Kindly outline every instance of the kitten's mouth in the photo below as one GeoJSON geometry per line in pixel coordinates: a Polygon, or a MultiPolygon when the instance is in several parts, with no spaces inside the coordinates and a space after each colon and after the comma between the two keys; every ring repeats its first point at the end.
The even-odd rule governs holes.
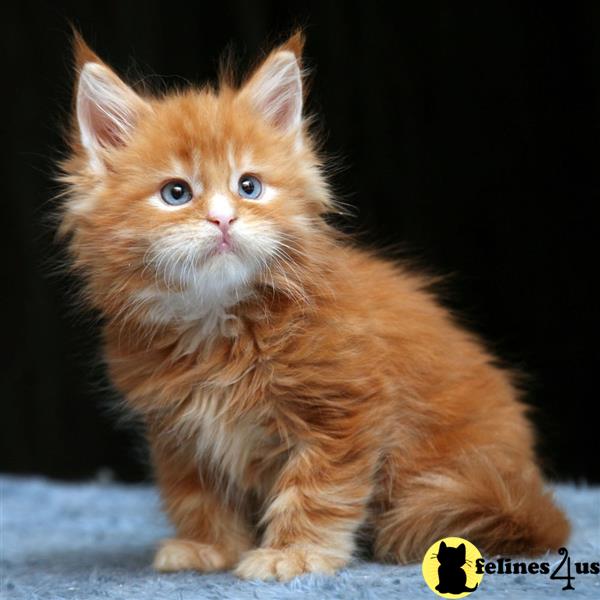
{"type": "Polygon", "coordinates": [[[218,254],[216,255],[233,252],[233,243],[229,233],[225,232],[217,242],[212,253],[212,254],[218,254]]]}

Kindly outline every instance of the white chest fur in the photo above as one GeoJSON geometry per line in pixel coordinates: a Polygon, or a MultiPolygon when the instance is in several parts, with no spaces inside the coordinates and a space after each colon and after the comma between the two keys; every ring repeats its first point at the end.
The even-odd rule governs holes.
{"type": "Polygon", "coordinates": [[[239,488],[245,488],[252,485],[254,478],[255,464],[259,464],[267,457],[272,441],[263,427],[249,418],[230,418],[227,410],[234,389],[224,387],[198,390],[186,409],[179,417],[178,435],[183,436],[186,442],[192,444],[199,463],[209,464],[212,471],[220,477],[227,487],[234,485],[239,488]]]}

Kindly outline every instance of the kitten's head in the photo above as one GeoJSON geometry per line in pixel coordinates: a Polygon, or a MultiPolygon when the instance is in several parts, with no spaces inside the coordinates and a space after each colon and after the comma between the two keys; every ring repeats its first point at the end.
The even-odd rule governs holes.
{"type": "Polygon", "coordinates": [[[124,310],[123,306],[138,307],[156,321],[196,318],[216,309],[225,309],[252,292],[254,286],[289,281],[308,251],[323,237],[324,223],[321,216],[331,208],[328,192],[303,116],[303,90],[301,64],[302,36],[297,34],[270,54],[239,88],[223,79],[217,90],[207,87],[157,95],[140,95],[125,83],[77,37],[75,46],[78,76],[71,158],[64,165],[68,190],[62,229],[70,234],[75,263],[87,275],[92,300],[107,312],[124,310]]]}

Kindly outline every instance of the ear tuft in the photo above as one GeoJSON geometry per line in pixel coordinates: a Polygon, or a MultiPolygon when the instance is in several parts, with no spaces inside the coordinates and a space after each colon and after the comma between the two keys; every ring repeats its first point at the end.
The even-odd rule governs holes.
{"type": "Polygon", "coordinates": [[[305,36],[302,30],[298,29],[280,48],[280,50],[288,50],[293,52],[299,62],[301,62],[301,60],[305,43],[305,36]]]}
{"type": "Polygon", "coordinates": [[[76,71],[80,71],[86,63],[91,62],[102,64],[104,64],[102,60],[91,50],[78,30],[73,26],[71,26],[72,32],[72,43],[74,63],[76,71]]]}

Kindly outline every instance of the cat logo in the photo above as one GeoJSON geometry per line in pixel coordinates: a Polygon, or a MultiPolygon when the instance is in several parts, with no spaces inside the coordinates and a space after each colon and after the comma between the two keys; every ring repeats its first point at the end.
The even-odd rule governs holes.
{"type": "Polygon", "coordinates": [[[477,575],[475,567],[476,561],[481,558],[481,554],[475,546],[467,540],[456,537],[449,537],[435,542],[427,551],[422,562],[422,571],[425,581],[430,589],[436,594],[444,598],[462,598],[477,590],[483,577],[483,573],[477,575]]]}

